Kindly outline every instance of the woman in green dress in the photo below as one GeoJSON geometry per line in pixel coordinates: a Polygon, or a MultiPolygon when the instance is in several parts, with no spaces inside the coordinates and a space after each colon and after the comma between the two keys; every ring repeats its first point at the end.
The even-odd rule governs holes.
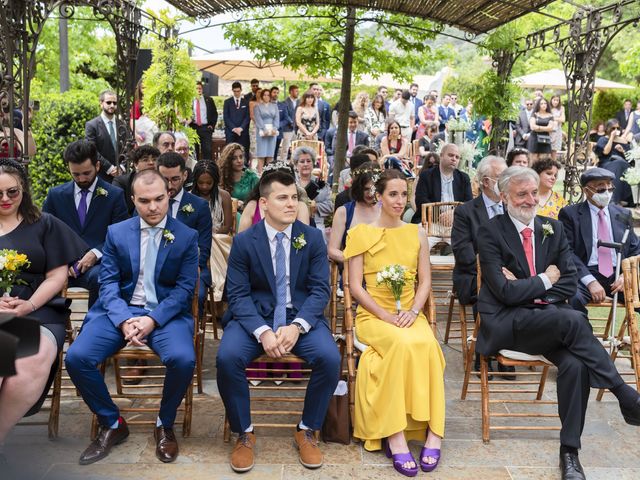
{"type": "Polygon", "coordinates": [[[244,149],[240,144],[234,143],[229,143],[222,151],[218,160],[221,176],[221,187],[232,195],[230,196],[244,203],[252,190],[259,180],[258,175],[252,170],[244,166],[244,149]]]}

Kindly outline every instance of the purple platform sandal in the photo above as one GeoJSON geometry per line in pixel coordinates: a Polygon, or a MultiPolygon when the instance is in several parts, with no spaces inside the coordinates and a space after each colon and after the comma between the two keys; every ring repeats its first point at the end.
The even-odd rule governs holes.
{"type": "Polygon", "coordinates": [[[395,470],[405,476],[409,477],[413,477],[417,475],[418,471],[418,464],[410,452],[397,454],[392,454],[391,450],[388,443],[387,439],[383,439],[383,446],[386,456],[393,459],[393,465],[395,470]],[[416,466],[413,468],[406,468],[402,466],[408,462],[413,462],[416,466]]]}
{"type": "Polygon", "coordinates": [[[440,459],[441,453],[441,449],[432,449],[423,447],[421,451],[420,458],[420,468],[425,472],[430,472],[436,469],[438,465],[440,459]],[[436,459],[435,463],[432,464],[424,462],[423,459],[426,457],[431,457],[436,459]]]}

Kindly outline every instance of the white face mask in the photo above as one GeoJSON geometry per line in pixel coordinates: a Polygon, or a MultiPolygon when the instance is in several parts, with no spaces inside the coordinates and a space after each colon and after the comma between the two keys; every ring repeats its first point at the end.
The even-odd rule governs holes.
{"type": "Polygon", "coordinates": [[[536,208],[526,209],[519,207],[514,207],[510,204],[506,204],[507,210],[510,215],[517,220],[526,225],[529,225],[531,221],[532,221],[536,214],[536,208]]]}
{"type": "Polygon", "coordinates": [[[601,193],[594,193],[592,197],[592,199],[596,204],[602,208],[604,208],[608,206],[611,200],[613,193],[608,191],[605,191],[601,193]]]}

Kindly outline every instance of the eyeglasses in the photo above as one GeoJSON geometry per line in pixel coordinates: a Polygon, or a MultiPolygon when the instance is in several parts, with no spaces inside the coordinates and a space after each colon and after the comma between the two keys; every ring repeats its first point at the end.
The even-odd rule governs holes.
{"type": "Polygon", "coordinates": [[[118,103],[115,101],[105,101],[104,103],[108,105],[115,105],[118,103]]]}
{"type": "Polygon", "coordinates": [[[20,194],[22,190],[18,187],[14,187],[12,188],[5,190],[7,191],[0,190],[0,199],[4,198],[5,193],[6,195],[9,199],[13,199],[17,198],[20,194]]]}
{"type": "Polygon", "coordinates": [[[526,103],[526,106],[533,106],[533,103],[526,103]]]}
{"type": "Polygon", "coordinates": [[[589,189],[595,193],[600,194],[607,192],[612,193],[615,191],[615,186],[614,188],[613,186],[608,188],[604,187],[597,189],[593,189],[592,187],[588,187],[589,189]]]}

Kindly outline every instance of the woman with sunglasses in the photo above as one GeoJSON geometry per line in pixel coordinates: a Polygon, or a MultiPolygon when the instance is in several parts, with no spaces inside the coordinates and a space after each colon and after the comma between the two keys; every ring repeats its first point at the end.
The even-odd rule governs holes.
{"type": "Polygon", "coordinates": [[[69,266],[84,254],[89,248],[70,228],[53,216],[42,212],[33,204],[25,170],[19,163],[8,159],[0,159],[0,249],[11,249],[27,256],[29,263],[18,275],[20,283],[0,293],[0,314],[8,314],[20,317],[28,316],[40,322],[40,342],[37,354],[16,360],[16,376],[0,378],[0,448],[14,425],[24,416],[36,413],[40,408],[56,372],[58,355],[65,341],[66,322],[70,314],[67,301],[59,296],[68,276],[69,266]]]}

